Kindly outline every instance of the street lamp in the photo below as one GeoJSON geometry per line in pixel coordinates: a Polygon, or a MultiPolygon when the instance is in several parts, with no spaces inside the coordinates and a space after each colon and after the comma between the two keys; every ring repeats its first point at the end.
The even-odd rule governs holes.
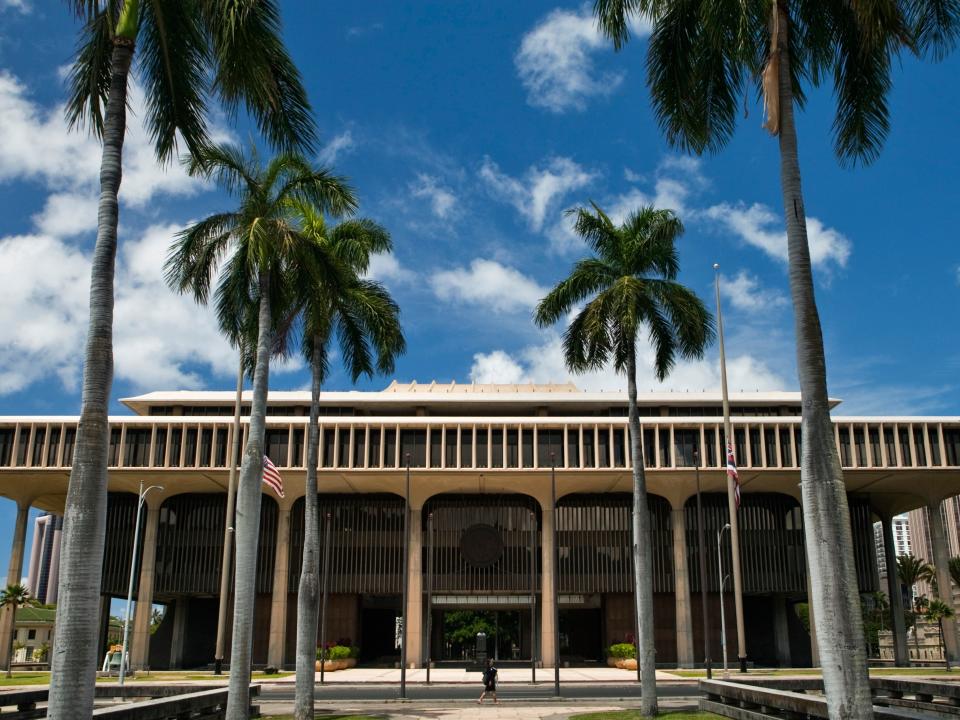
{"type": "Polygon", "coordinates": [[[731,525],[727,523],[719,530],[717,543],[718,553],[718,576],[720,579],[720,604],[721,626],[721,642],[723,657],[723,675],[724,679],[729,679],[729,674],[727,662],[727,652],[726,629],[723,597],[726,578],[723,574],[723,568],[721,547],[722,537],[724,532],[731,529],[731,525]]]}
{"type": "Polygon", "coordinates": [[[135,531],[133,545],[125,615],[124,620],[121,656],[118,684],[122,687],[124,683],[129,634],[129,623],[135,571],[136,567],[139,538],[139,528],[142,508],[145,502],[146,495],[152,490],[156,489],[162,491],[164,486],[152,485],[144,489],[142,478],[139,484],[138,504],[135,523],[135,531]]]}

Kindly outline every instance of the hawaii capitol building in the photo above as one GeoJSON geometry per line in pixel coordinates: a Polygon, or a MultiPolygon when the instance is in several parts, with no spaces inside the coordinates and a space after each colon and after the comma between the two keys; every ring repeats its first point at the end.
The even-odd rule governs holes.
{"type": "MultiPolygon", "coordinates": [[[[484,611],[508,631],[494,649],[501,659],[528,660],[536,653],[545,665],[602,661],[605,648],[633,637],[630,470],[626,394],[583,392],[572,385],[393,384],[381,392],[328,392],[321,394],[319,484],[321,523],[330,522],[328,640],[360,646],[360,663],[396,662],[398,618],[403,615],[409,665],[463,658],[445,635],[445,622],[466,611],[484,611]],[[555,643],[553,579],[559,583],[559,648],[555,643]],[[403,532],[409,462],[410,537],[403,532]],[[402,607],[405,564],[409,582],[408,607],[402,607]]],[[[164,486],[147,496],[135,583],[131,659],[134,667],[207,667],[214,659],[234,404],[232,392],[155,392],[122,401],[133,413],[110,418],[109,491],[100,624],[105,645],[111,599],[127,596],[139,482],[164,486]],[[154,603],[167,607],[161,623],[150,632],[154,603]]],[[[702,587],[706,583],[712,657],[721,657],[716,537],[728,520],[720,393],[658,392],[639,396],[653,542],[655,641],[658,666],[691,666],[703,660],[702,587]],[[696,501],[698,479],[702,493],[707,576],[700,576],[696,501]]],[[[816,664],[817,648],[794,608],[809,599],[800,494],[800,395],[788,392],[740,392],[729,398],[742,491],[739,525],[747,658],[758,665],[802,666],[816,664]]],[[[892,561],[892,516],[960,495],[960,417],[845,417],[836,401],[832,417],[848,494],[859,592],[881,591],[872,525],[883,522],[888,566],[892,561]]],[[[297,591],[304,531],[304,485],[309,392],[272,392],[267,411],[266,452],[284,477],[284,498],[263,485],[253,656],[256,665],[291,666],[294,660],[297,591]]],[[[10,561],[10,577],[21,578],[28,509],[63,513],[78,417],[0,417],[0,494],[19,505],[10,561]]],[[[946,569],[947,549],[941,512],[930,512],[934,564],[946,569]]],[[[729,646],[737,648],[731,598],[727,599],[729,646]]],[[[723,545],[726,568],[730,564],[728,533],[723,545]]]]}

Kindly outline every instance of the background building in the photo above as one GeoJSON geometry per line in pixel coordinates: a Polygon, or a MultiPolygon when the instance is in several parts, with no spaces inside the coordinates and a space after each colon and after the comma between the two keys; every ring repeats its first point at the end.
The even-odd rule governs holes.
{"type": "MultiPolygon", "coordinates": [[[[625,393],[583,393],[571,385],[393,384],[382,392],[327,392],[322,395],[319,469],[320,507],[332,537],[328,641],[359,645],[361,662],[392,665],[398,657],[395,628],[403,615],[409,663],[462,660],[464,647],[455,640],[465,618],[493,623],[492,653],[522,661],[602,662],[605,647],[635,634],[630,521],[631,458],[625,393]],[[404,544],[409,544],[409,598],[402,604],[404,544]],[[559,627],[554,627],[554,577],[559,585],[559,627]],[[433,636],[425,636],[428,612],[433,636]]],[[[164,486],[148,496],[137,568],[131,659],[136,668],[209,666],[214,652],[234,397],[231,392],[158,392],[124,400],[135,415],[110,417],[109,484],[101,625],[106,645],[111,598],[126,595],[139,482],[164,486]],[[150,632],[155,602],[167,608],[154,634],[150,632]]],[[[717,537],[728,518],[720,394],[661,392],[640,396],[641,438],[652,520],[657,661],[664,666],[693,666],[706,639],[720,657],[719,576],[716,560],[717,537]],[[702,488],[706,547],[698,547],[696,490],[702,488]],[[706,587],[710,634],[703,638],[700,585],[706,587]],[[699,577],[699,553],[707,555],[706,577],[699,577]]],[[[793,608],[809,600],[799,471],[802,443],[799,393],[759,392],[731,396],[732,434],[744,494],[739,514],[747,657],[758,664],[790,666],[817,664],[816,646],[793,608]]],[[[846,485],[859,592],[880,590],[873,525],[877,520],[895,547],[894,516],[960,493],[960,418],[844,417],[834,413],[835,438],[846,485]]],[[[290,666],[294,657],[297,589],[304,531],[304,486],[309,392],[273,392],[267,410],[266,452],[283,474],[286,492],[282,499],[263,488],[252,658],[258,665],[290,666]]],[[[0,494],[18,501],[18,522],[31,506],[62,513],[77,424],[76,417],[0,418],[0,494]]],[[[22,562],[21,537],[16,535],[10,565],[22,562]]],[[[731,602],[727,646],[737,648],[731,602]]],[[[723,536],[724,567],[730,569],[729,534],[723,536]]],[[[933,543],[933,556],[946,557],[947,543],[933,543]]]]}
{"type": "Polygon", "coordinates": [[[56,604],[57,600],[60,556],[60,546],[63,520],[61,516],[49,512],[41,515],[35,519],[27,583],[27,587],[32,597],[44,604],[56,604]]]}
{"type": "MultiPolygon", "coordinates": [[[[894,549],[896,557],[913,554],[911,539],[911,533],[909,515],[905,513],[892,518],[894,545],[894,549]]],[[[875,523],[874,532],[878,573],[881,578],[886,578],[887,572],[883,541],[883,529],[881,523],[875,523]]]]}

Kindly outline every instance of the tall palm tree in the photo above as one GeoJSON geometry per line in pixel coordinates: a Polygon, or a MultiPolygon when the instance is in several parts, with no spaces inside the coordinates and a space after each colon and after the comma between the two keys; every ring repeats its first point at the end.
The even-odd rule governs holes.
{"type": "Polygon", "coordinates": [[[536,307],[535,320],[543,328],[562,320],[571,310],[586,302],[564,333],[563,346],[566,367],[575,374],[604,367],[611,360],[616,371],[627,375],[630,435],[633,470],[633,545],[636,619],[638,628],[637,657],[641,672],[641,715],[651,716],[657,713],[653,604],[653,569],[651,531],[637,402],[636,367],[636,344],[644,327],[655,350],[654,372],[661,381],[667,377],[677,357],[701,358],[714,333],[711,315],[694,293],[675,280],[680,269],[675,243],[683,231],[682,223],[672,211],[645,207],[629,215],[622,224],[616,225],[595,203],[592,211],[582,208],[575,210],[575,231],[596,255],[577,262],[569,276],[550,291],[536,307]]]}
{"type": "Polygon", "coordinates": [[[655,112],[670,144],[698,153],[720,151],[733,135],[741,102],[752,83],[763,95],[767,111],[766,127],[779,141],[781,190],[786,224],[790,290],[793,304],[804,439],[801,467],[805,533],[818,638],[830,717],[867,717],[872,712],[853,554],[847,499],[830,417],[821,323],[815,300],[793,107],[803,105],[807,86],[833,79],[837,108],[833,127],[835,152],[843,164],[868,163],[877,157],[889,127],[887,96],[891,83],[891,61],[903,46],[939,54],[953,44],[960,21],[960,5],[946,0],[885,0],[878,2],[845,2],[802,0],[595,0],[594,7],[601,28],[619,49],[629,38],[628,19],[632,13],[642,13],[654,22],[646,61],[655,112]]]}
{"type": "Polygon", "coordinates": [[[280,36],[279,4],[273,0],[73,0],[67,2],[83,24],[71,75],[67,114],[70,125],[87,124],[102,141],[97,237],[92,260],[89,321],[83,367],[82,405],[66,505],[57,622],[57,652],[53,655],[49,711],[56,718],[87,718],[92,711],[98,629],[88,621],[98,613],[106,512],[108,409],[113,373],[113,293],[123,146],[126,124],[128,79],[135,67],[146,95],[145,117],[159,162],[168,162],[176,153],[178,136],[189,151],[196,152],[208,144],[208,112],[217,101],[231,113],[243,106],[273,146],[310,150],[316,137],[304,86],[280,36]]]}
{"type": "Polygon", "coordinates": [[[7,586],[4,590],[0,591],[0,609],[7,607],[11,608],[11,626],[14,630],[11,634],[11,644],[6,671],[6,677],[11,679],[12,675],[13,643],[16,638],[16,614],[18,609],[27,606],[35,605],[36,601],[31,597],[27,588],[21,584],[13,584],[7,586]]]}
{"type": "Polygon", "coordinates": [[[928,603],[925,614],[928,621],[937,623],[939,632],[939,646],[946,663],[946,669],[949,673],[951,669],[949,654],[944,650],[943,619],[949,620],[953,618],[955,613],[952,607],[947,603],[935,598],[928,603]]]}
{"type": "Polygon", "coordinates": [[[315,207],[298,202],[296,209],[302,233],[315,243],[319,264],[331,257],[342,266],[348,281],[336,287],[310,276],[299,277],[298,291],[292,294],[302,314],[303,352],[311,366],[311,403],[309,419],[305,492],[305,530],[302,565],[298,588],[295,711],[295,720],[314,720],[314,662],[316,655],[320,544],[317,469],[319,454],[319,402],[321,387],[327,375],[330,344],[335,334],[345,366],[354,382],[362,375],[370,376],[392,372],[396,357],[405,351],[405,341],[399,321],[399,308],[381,284],[360,277],[367,271],[371,254],[389,252],[393,247],[386,229],[369,220],[352,219],[330,228],[315,207]]]}
{"type": "Polygon", "coordinates": [[[933,582],[936,578],[936,573],[934,567],[923,559],[910,554],[897,556],[897,576],[900,584],[908,588],[910,595],[909,625],[913,628],[917,656],[919,660],[919,639],[917,635],[917,622],[922,615],[927,601],[924,595],[916,595],[915,587],[918,582],[933,582]]]}
{"type": "Polygon", "coordinates": [[[273,352],[278,310],[289,306],[287,278],[310,272],[322,277],[326,268],[315,266],[314,244],[302,235],[291,217],[290,207],[293,202],[310,203],[333,214],[354,210],[356,200],[346,183],[325,170],[315,170],[300,156],[283,153],[262,166],[255,151],[248,157],[229,145],[205,150],[191,161],[190,172],[214,178],[238,199],[238,208],[202,219],[179,234],[170,251],[165,268],[168,283],[179,292],[191,292],[198,303],[207,304],[216,277],[215,299],[220,327],[231,340],[246,336],[254,306],[257,313],[256,355],[253,367],[253,391],[248,442],[244,450],[238,485],[235,530],[235,588],[227,719],[232,720],[248,717],[256,562],[258,541],[265,424],[270,357],[273,352]]]}

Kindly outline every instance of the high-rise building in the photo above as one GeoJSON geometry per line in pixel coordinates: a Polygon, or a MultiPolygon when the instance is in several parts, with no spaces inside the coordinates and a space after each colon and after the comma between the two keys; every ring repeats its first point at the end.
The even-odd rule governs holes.
{"type": "Polygon", "coordinates": [[[63,521],[62,516],[47,512],[37,517],[35,521],[27,581],[27,589],[32,597],[44,604],[55,604],[57,600],[60,557],[60,547],[63,521]]]}
{"type": "MultiPolygon", "coordinates": [[[[909,514],[905,513],[896,516],[892,519],[895,553],[897,557],[913,553],[911,539],[911,530],[909,514]]],[[[882,523],[875,523],[874,528],[878,574],[882,578],[886,578],[887,570],[883,542],[882,523]]]]}

